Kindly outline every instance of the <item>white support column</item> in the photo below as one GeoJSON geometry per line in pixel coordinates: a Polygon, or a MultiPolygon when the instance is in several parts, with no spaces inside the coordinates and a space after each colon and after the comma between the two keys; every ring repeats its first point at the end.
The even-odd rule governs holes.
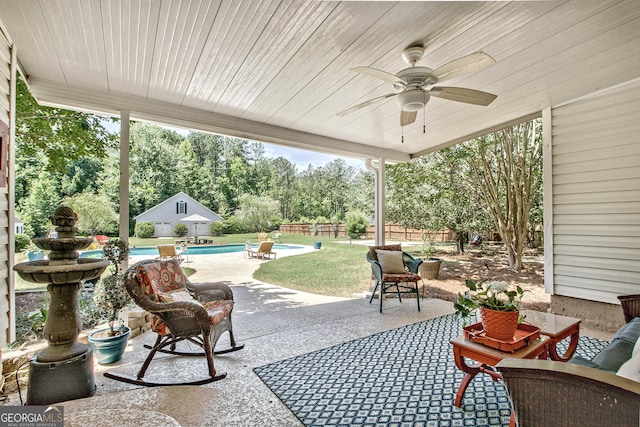
{"type": "Polygon", "coordinates": [[[120,118],[120,187],[119,196],[120,200],[119,205],[119,238],[128,244],[129,230],[129,158],[130,136],[130,116],[129,111],[121,111],[120,118]]]}
{"type": "Polygon", "coordinates": [[[542,111],[543,141],[543,184],[544,234],[544,275],[545,293],[554,295],[554,261],[553,257],[554,247],[553,199],[553,168],[552,164],[553,146],[552,119],[552,112],[551,108],[546,108],[542,111]]]}
{"type": "Polygon", "coordinates": [[[372,161],[369,159],[365,160],[365,165],[368,170],[374,173],[374,185],[375,187],[374,198],[375,210],[374,208],[375,218],[375,245],[380,246],[385,244],[385,166],[385,162],[384,158],[378,158],[377,165],[373,165],[372,161]]]}

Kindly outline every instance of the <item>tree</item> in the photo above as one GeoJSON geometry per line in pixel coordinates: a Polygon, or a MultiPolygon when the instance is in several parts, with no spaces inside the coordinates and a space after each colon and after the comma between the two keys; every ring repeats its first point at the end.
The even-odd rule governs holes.
{"type": "Polygon", "coordinates": [[[509,266],[514,272],[523,269],[522,255],[529,225],[529,218],[533,202],[537,200],[536,195],[542,189],[542,157],[543,153],[541,129],[542,125],[541,120],[537,119],[506,128],[477,139],[469,148],[469,155],[464,158],[470,170],[471,183],[478,189],[490,212],[497,230],[506,246],[509,266]]]}
{"type": "Polygon", "coordinates": [[[350,239],[350,244],[352,239],[357,239],[366,233],[367,226],[368,224],[367,219],[362,212],[355,211],[351,211],[346,214],[345,223],[345,231],[350,239]]]}
{"type": "Polygon", "coordinates": [[[273,199],[279,201],[280,207],[280,213],[283,218],[291,218],[297,181],[295,164],[288,160],[282,157],[278,157],[269,161],[270,165],[269,189],[268,194],[273,199]]]}
{"type": "Polygon", "coordinates": [[[468,232],[472,230],[485,229],[489,218],[483,203],[478,203],[475,197],[475,192],[470,190],[466,180],[460,177],[461,155],[455,147],[432,153],[403,164],[388,166],[387,198],[388,202],[387,214],[389,219],[403,226],[424,230],[424,240],[431,240],[431,232],[436,232],[447,228],[455,233],[458,253],[462,253],[468,232]]]}
{"type": "Polygon", "coordinates": [[[104,158],[108,148],[117,146],[117,136],[106,129],[104,125],[107,120],[105,117],[57,108],[40,106],[30,93],[26,84],[22,79],[18,79],[16,85],[16,135],[17,151],[21,156],[32,157],[42,152],[47,159],[46,168],[49,172],[62,174],[66,172],[69,163],[88,157],[104,158]]]}
{"type": "Polygon", "coordinates": [[[48,172],[43,169],[40,173],[31,190],[29,195],[22,205],[18,214],[25,223],[25,233],[36,237],[44,237],[48,233],[51,223],[49,218],[60,204],[61,199],[59,192],[58,184],[48,172]]]}
{"type": "Polygon", "coordinates": [[[112,234],[117,230],[118,216],[114,209],[112,202],[106,195],[101,195],[83,191],[65,199],[65,204],[72,208],[78,214],[78,221],[77,226],[79,230],[93,236],[99,234],[112,234]]]}
{"type": "Polygon", "coordinates": [[[279,206],[278,202],[266,196],[256,196],[248,194],[243,194],[239,199],[240,206],[234,216],[241,222],[245,230],[249,232],[268,231],[272,230],[275,223],[280,220],[279,206]]]}

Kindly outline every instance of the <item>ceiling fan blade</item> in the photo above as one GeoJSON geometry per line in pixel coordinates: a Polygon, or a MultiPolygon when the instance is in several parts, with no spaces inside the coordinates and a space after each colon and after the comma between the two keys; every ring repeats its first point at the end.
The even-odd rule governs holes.
{"type": "Polygon", "coordinates": [[[452,61],[437,68],[430,74],[440,82],[466,74],[479,71],[492,65],[496,62],[491,56],[483,52],[479,51],[452,61]]]}
{"type": "Polygon", "coordinates": [[[417,115],[417,111],[401,111],[400,120],[400,125],[403,126],[408,125],[414,122],[415,122],[417,115]]]}
{"type": "Polygon", "coordinates": [[[435,87],[428,91],[431,96],[454,101],[477,105],[486,106],[492,103],[496,99],[497,95],[486,92],[471,89],[456,87],[435,87]]]}
{"type": "Polygon", "coordinates": [[[390,94],[383,95],[369,100],[346,109],[336,114],[338,116],[343,116],[348,114],[352,112],[368,106],[388,98],[398,95],[397,93],[388,93],[390,94]]]}
{"type": "Polygon", "coordinates": [[[380,70],[368,67],[361,66],[363,67],[356,67],[351,69],[351,71],[369,75],[378,79],[391,83],[399,83],[405,86],[409,83],[407,81],[390,73],[380,70]]]}

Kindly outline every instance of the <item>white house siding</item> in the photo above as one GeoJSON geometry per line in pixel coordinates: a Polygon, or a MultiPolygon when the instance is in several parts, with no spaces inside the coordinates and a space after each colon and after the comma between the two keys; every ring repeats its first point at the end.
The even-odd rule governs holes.
{"type": "Polygon", "coordinates": [[[168,237],[175,236],[173,230],[176,224],[181,223],[185,224],[189,228],[188,236],[209,235],[209,224],[215,222],[224,220],[220,216],[195,200],[182,191],[135,217],[136,224],[142,222],[153,222],[155,229],[154,237],[168,237]],[[211,219],[209,223],[201,223],[195,224],[181,219],[195,214],[211,219]],[[185,203],[186,211],[179,212],[177,208],[177,203],[185,203]]]}
{"type": "Polygon", "coordinates": [[[14,251],[13,246],[13,218],[13,202],[13,191],[10,191],[13,177],[9,172],[13,164],[13,135],[15,103],[14,99],[16,68],[15,52],[12,52],[11,44],[4,29],[0,27],[0,121],[9,129],[3,136],[3,143],[7,145],[1,156],[0,174],[4,175],[1,181],[5,184],[0,187],[0,343],[4,345],[14,340],[15,336],[15,328],[12,314],[13,310],[14,281],[12,272],[14,251]]]}
{"type": "Polygon", "coordinates": [[[616,304],[618,294],[640,293],[640,81],[635,81],[552,109],[552,146],[553,294],[616,304]]]}

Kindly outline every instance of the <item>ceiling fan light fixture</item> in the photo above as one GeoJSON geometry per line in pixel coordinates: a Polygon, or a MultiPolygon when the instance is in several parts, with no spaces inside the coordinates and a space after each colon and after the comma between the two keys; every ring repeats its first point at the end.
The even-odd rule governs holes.
{"type": "Polygon", "coordinates": [[[418,111],[423,108],[429,100],[430,96],[427,92],[421,89],[415,89],[411,90],[408,90],[399,94],[398,93],[397,102],[403,111],[413,112],[414,111],[418,111]]]}

